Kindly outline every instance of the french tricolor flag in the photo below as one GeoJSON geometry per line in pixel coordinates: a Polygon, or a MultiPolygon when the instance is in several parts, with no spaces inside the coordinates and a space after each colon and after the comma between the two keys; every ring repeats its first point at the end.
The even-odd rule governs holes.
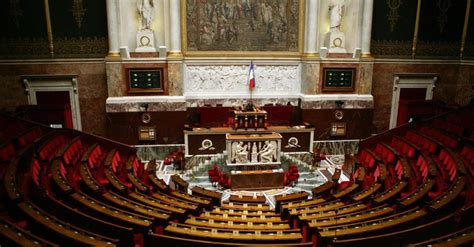
{"type": "Polygon", "coordinates": [[[254,87],[255,89],[255,79],[254,70],[254,66],[253,62],[251,62],[249,72],[249,89],[252,90],[253,90],[254,87]]]}

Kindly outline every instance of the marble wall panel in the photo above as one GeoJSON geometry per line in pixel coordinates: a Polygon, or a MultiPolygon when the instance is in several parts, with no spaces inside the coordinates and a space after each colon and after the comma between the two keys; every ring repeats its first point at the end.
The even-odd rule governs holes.
{"type": "Polygon", "coordinates": [[[115,62],[107,62],[106,65],[107,86],[108,96],[111,97],[115,97],[122,96],[126,95],[127,88],[125,84],[123,83],[122,82],[122,67],[121,63],[115,62]]]}
{"type": "Polygon", "coordinates": [[[168,85],[169,95],[174,96],[179,96],[183,95],[183,65],[180,61],[180,63],[168,63],[168,85]]]}
{"type": "Polygon", "coordinates": [[[372,88],[372,84],[373,66],[373,62],[370,62],[366,63],[360,63],[359,65],[359,69],[357,74],[357,78],[356,83],[357,81],[356,88],[356,92],[359,94],[371,94],[372,88]]]}
{"type": "Polygon", "coordinates": [[[320,78],[320,65],[319,63],[309,62],[302,62],[302,73],[301,90],[303,94],[317,94],[321,92],[320,78]]]}

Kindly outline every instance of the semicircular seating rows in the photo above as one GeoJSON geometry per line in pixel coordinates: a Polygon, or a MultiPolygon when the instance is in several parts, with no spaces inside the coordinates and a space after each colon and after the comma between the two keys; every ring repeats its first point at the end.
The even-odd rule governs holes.
{"type": "MultiPolygon", "coordinates": [[[[0,173],[2,177],[0,210],[1,211],[0,245],[77,246],[216,246],[256,244],[299,246],[396,246],[456,245],[472,244],[474,237],[473,223],[474,174],[474,110],[472,105],[429,120],[405,125],[364,140],[360,144],[359,153],[351,159],[346,159],[343,169],[351,179],[347,182],[337,183],[341,170],[330,181],[312,190],[312,198],[305,192],[275,196],[276,208],[272,210],[265,202],[265,198],[236,196],[228,202],[221,202],[221,193],[194,186],[189,194],[186,186],[172,188],[155,176],[153,167],[144,167],[132,147],[72,129],[52,129],[35,123],[5,115],[0,115],[0,173]]],[[[211,170],[210,176],[219,172],[211,170]]]]}

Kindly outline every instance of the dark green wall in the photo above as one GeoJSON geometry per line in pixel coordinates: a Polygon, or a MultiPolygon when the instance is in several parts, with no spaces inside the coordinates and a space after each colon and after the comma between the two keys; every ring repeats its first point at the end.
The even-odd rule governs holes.
{"type": "MultiPolygon", "coordinates": [[[[459,57],[460,51],[467,0],[422,0],[420,14],[418,38],[416,53],[416,57],[459,57]]],[[[413,40],[416,18],[417,0],[391,0],[389,1],[374,1],[374,8],[371,51],[374,56],[405,57],[410,57],[412,53],[413,40]],[[390,8],[390,2],[395,7],[396,3],[400,3],[398,8],[390,8]],[[392,29],[390,19],[396,19],[395,24],[392,29]]],[[[472,45],[472,39],[474,27],[472,24],[473,12],[471,7],[471,14],[468,39],[472,45]]],[[[470,54],[472,54],[472,46],[468,49],[470,54]]]]}
{"type": "MultiPolygon", "coordinates": [[[[54,52],[54,58],[75,57],[104,57],[108,52],[106,8],[104,0],[49,0],[49,6],[53,36],[54,52]],[[78,23],[81,8],[83,11],[82,20],[78,23]],[[73,7],[76,2],[76,8],[73,7]]],[[[2,0],[2,4],[0,20],[4,23],[0,29],[0,57],[5,58],[50,58],[51,56],[49,52],[44,2],[39,0],[28,0],[10,1],[2,0]],[[12,5],[12,2],[18,2],[18,5],[12,5]]]]}

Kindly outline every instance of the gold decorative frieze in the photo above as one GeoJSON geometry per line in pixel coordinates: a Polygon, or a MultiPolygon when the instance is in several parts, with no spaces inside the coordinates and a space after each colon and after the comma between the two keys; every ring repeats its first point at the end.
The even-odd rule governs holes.
{"type": "Polygon", "coordinates": [[[418,45],[417,47],[416,54],[417,56],[440,57],[456,57],[459,55],[460,43],[459,41],[434,41],[436,42],[428,41],[418,41],[418,45]]]}
{"type": "Polygon", "coordinates": [[[371,53],[378,56],[382,56],[386,55],[393,56],[409,56],[411,55],[412,43],[411,41],[404,41],[378,40],[372,40],[371,43],[371,53]]]}
{"type": "Polygon", "coordinates": [[[58,57],[101,57],[106,55],[108,50],[108,44],[107,37],[56,37],[54,41],[55,47],[55,55],[58,57]]]}
{"type": "Polygon", "coordinates": [[[45,36],[44,38],[17,38],[13,39],[1,38],[0,41],[0,51],[1,57],[6,58],[41,58],[49,56],[48,42],[45,36]]]}
{"type": "Polygon", "coordinates": [[[74,18],[76,24],[79,29],[82,27],[83,20],[84,16],[86,13],[87,9],[84,8],[84,5],[83,0],[73,0],[72,5],[72,9],[70,9],[74,18]]]}
{"type": "Polygon", "coordinates": [[[398,21],[400,16],[398,12],[399,9],[402,3],[401,0],[387,0],[386,2],[388,7],[390,10],[388,16],[387,14],[387,18],[390,24],[390,31],[393,32],[398,21]]]}

